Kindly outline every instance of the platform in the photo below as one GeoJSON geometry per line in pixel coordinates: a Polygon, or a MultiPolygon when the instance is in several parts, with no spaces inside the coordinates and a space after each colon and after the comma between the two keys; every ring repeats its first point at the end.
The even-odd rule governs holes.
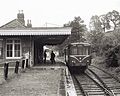
{"type": "Polygon", "coordinates": [[[30,69],[26,68],[25,71],[25,72],[20,73],[14,78],[8,82],[6,80],[6,83],[0,85],[0,96],[68,96],[66,95],[73,96],[74,93],[74,96],[75,96],[76,92],[75,92],[73,83],[71,77],[70,79],[70,74],[68,74],[67,68],[65,64],[58,61],[54,64],[50,64],[52,63],[48,62],[45,64],[38,65],[31,68],[30,69]]]}
{"type": "MultiPolygon", "coordinates": [[[[61,96],[57,94],[61,93],[59,91],[59,90],[61,78],[61,71],[62,73],[61,69],[53,70],[38,70],[28,69],[24,72],[26,73],[23,73],[19,76],[18,76],[9,82],[4,84],[0,86],[0,96],[61,96]]],[[[63,96],[65,96],[64,94],[63,96]]]]}

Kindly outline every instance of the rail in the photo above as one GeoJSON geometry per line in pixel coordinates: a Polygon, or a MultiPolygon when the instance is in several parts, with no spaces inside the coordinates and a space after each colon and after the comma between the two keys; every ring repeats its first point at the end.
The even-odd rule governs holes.
{"type": "Polygon", "coordinates": [[[115,96],[119,96],[120,94],[119,92],[120,88],[120,83],[117,79],[116,81],[116,77],[115,79],[111,74],[112,73],[108,73],[106,70],[105,72],[105,68],[103,72],[103,69],[91,66],[89,66],[89,70],[90,68],[98,77],[99,78],[105,83],[105,87],[106,85],[109,89],[110,91],[111,89],[111,93],[115,96]]]}
{"type": "Polygon", "coordinates": [[[84,90],[81,85],[79,81],[74,74],[73,77],[75,80],[80,89],[81,92],[83,96],[88,96],[88,95],[84,90]]]}
{"type": "Polygon", "coordinates": [[[74,81],[74,85],[76,81],[76,85],[79,86],[75,89],[78,90],[79,87],[80,93],[77,93],[82,95],[84,96],[95,95],[101,95],[99,94],[106,96],[115,96],[115,94],[106,86],[108,85],[102,84],[104,83],[100,81],[103,81],[99,79],[101,78],[95,77],[97,76],[90,71],[88,69],[86,72],[82,74],[79,74],[75,75],[77,74],[72,74],[73,79],[74,81]],[[94,87],[95,88],[97,89],[95,93],[94,87]],[[97,91],[98,90],[100,91],[97,91]]]}
{"type": "Polygon", "coordinates": [[[104,90],[102,91],[105,91],[106,95],[112,96],[116,96],[114,94],[108,87],[97,74],[90,69],[88,67],[88,70],[98,79],[96,80],[100,80],[98,81],[102,84],[101,85],[97,82],[95,82],[97,81],[92,78],[90,78],[92,77],[87,74],[86,75],[91,79],[104,90]]]}

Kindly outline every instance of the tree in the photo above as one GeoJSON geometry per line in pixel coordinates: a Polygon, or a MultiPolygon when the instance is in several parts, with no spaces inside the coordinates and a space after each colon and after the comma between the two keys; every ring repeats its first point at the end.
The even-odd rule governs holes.
{"type": "Polygon", "coordinates": [[[113,33],[114,39],[114,45],[117,46],[115,45],[120,45],[120,28],[116,29],[115,29],[113,33]]]}
{"type": "Polygon", "coordinates": [[[99,19],[101,23],[101,26],[104,32],[106,32],[106,30],[109,30],[111,28],[109,19],[107,18],[106,14],[99,16],[99,19]]]}
{"type": "Polygon", "coordinates": [[[90,30],[92,31],[88,32],[87,37],[87,39],[92,46],[92,51],[96,52],[98,56],[99,54],[100,56],[101,49],[101,45],[102,39],[104,35],[104,34],[105,33],[94,30],[90,30]]]}
{"type": "Polygon", "coordinates": [[[69,43],[76,42],[81,42],[85,41],[84,36],[85,31],[87,30],[86,25],[82,24],[85,22],[80,18],[80,16],[76,17],[75,16],[73,21],[70,21],[62,26],[67,27],[72,27],[71,34],[60,46],[59,44],[59,48],[60,54],[62,54],[64,50],[63,50],[65,46],[69,44],[69,43]]]}
{"type": "MultiPolygon", "coordinates": [[[[114,36],[108,36],[104,35],[102,39],[101,46],[102,52],[105,53],[111,48],[114,46],[114,36]]],[[[109,34],[109,33],[108,32],[108,34],[109,34]]]]}
{"type": "Polygon", "coordinates": [[[111,21],[114,26],[114,31],[116,28],[117,27],[120,25],[120,15],[118,11],[114,10],[112,12],[108,12],[106,15],[110,23],[111,21]]]}
{"type": "Polygon", "coordinates": [[[92,16],[90,20],[89,26],[91,31],[100,31],[98,32],[102,31],[102,28],[101,23],[99,19],[99,16],[95,15],[96,16],[92,16]]]}
{"type": "Polygon", "coordinates": [[[90,32],[88,32],[87,37],[88,40],[92,45],[93,50],[100,55],[105,56],[105,53],[109,53],[109,49],[110,50],[116,46],[118,46],[120,43],[120,16],[119,12],[118,12],[114,10],[111,12],[107,12],[109,13],[98,16],[96,15],[91,17],[90,22],[90,32]],[[111,31],[112,29],[113,27],[113,31],[111,31]]]}
{"type": "Polygon", "coordinates": [[[118,11],[114,10],[111,12],[107,12],[109,13],[98,16],[96,15],[91,17],[90,22],[90,30],[96,30],[106,32],[107,29],[107,31],[111,29],[112,29],[112,26],[114,31],[119,25],[120,27],[120,15],[118,11]]]}
{"type": "Polygon", "coordinates": [[[86,30],[87,30],[86,25],[82,24],[85,22],[80,18],[80,16],[76,17],[74,17],[74,20],[69,22],[66,24],[64,24],[64,27],[72,27],[71,33],[71,37],[69,38],[70,40],[70,42],[79,42],[77,41],[82,42],[85,40],[83,37],[86,30]]]}
{"type": "Polygon", "coordinates": [[[87,33],[87,38],[90,44],[91,43],[92,44],[92,48],[94,52],[95,52],[99,55],[100,54],[101,46],[101,41],[104,35],[102,25],[101,27],[102,24],[99,19],[99,16],[95,15],[96,16],[92,16],[90,20],[90,32],[87,33]]]}

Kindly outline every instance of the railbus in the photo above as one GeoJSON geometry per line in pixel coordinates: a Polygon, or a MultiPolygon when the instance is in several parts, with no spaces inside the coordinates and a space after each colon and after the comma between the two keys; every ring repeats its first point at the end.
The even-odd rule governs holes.
{"type": "Polygon", "coordinates": [[[79,72],[83,72],[87,69],[88,65],[92,64],[91,63],[91,54],[90,56],[91,50],[91,45],[88,43],[81,42],[77,43],[72,43],[66,46],[66,48],[64,50],[65,56],[65,60],[66,64],[71,72],[76,72],[74,73],[79,72]]]}

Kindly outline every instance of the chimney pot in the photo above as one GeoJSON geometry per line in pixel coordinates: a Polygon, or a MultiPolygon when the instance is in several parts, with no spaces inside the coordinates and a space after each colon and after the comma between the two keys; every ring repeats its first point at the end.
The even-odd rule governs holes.
{"type": "Polygon", "coordinates": [[[21,13],[23,13],[23,10],[21,10],[21,13]]]}
{"type": "Polygon", "coordinates": [[[29,18],[27,21],[27,24],[29,24],[29,18]]]}

